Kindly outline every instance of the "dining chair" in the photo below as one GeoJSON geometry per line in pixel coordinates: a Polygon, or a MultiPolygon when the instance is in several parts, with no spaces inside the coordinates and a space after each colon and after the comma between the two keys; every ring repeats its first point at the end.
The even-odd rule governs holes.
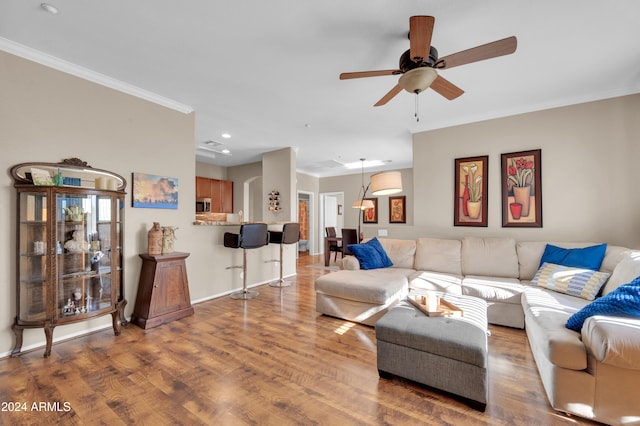
{"type": "Polygon", "coordinates": [[[357,244],[358,240],[357,229],[352,229],[342,228],[342,251],[341,251],[343,258],[345,255],[349,255],[353,254],[348,250],[348,245],[353,244],[357,244]]]}

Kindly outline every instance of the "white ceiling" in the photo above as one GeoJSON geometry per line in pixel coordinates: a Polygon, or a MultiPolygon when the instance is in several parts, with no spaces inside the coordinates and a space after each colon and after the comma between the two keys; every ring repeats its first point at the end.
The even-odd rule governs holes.
{"type": "Polygon", "coordinates": [[[376,170],[412,167],[412,133],[541,109],[640,92],[640,2],[635,0],[600,1],[586,0],[484,0],[401,0],[334,0],[312,1],[290,0],[181,0],[49,0],[60,12],[55,16],[40,9],[41,0],[2,0],[0,8],[0,48],[27,56],[42,53],[61,68],[75,68],[123,83],[139,89],[141,94],[196,113],[196,147],[209,139],[219,142],[233,154],[197,158],[223,167],[259,161],[263,152],[289,147],[297,149],[297,170],[318,177],[360,172],[335,166],[360,159],[391,161],[376,170]],[[440,71],[443,76],[467,92],[451,102],[430,90],[419,95],[419,123],[415,118],[415,95],[403,92],[383,107],[372,106],[397,83],[397,75],[340,81],[337,76],[342,72],[397,68],[400,55],[409,47],[407,35],[411,15],[433,15],[436,19],[432,42],[442,56],[514,35],[519,39],[515,54],[440,71]],[[226,131],[233,136],[228,140],[219,136],[226,131]]]}

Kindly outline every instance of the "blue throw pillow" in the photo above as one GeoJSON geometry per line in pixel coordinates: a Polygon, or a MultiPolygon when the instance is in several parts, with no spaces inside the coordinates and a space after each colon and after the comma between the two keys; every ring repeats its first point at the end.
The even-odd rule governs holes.
{"type": "Polygon", "coordinates": [[[577,332],[581,331],[584,322],[589,316],[600,315],[625,316],[640,317],[640,276],[629,283],[621,286],[612,292],[590,303],[574,314],[567,320],[566,327],[577,332]]]}
{"type": "Polygon", "coordinates": [[[349,244],[347,247],[359,261],[361,269],[367,270],[372,269],[384,268],[394,265],[375,236],[373,239],[361,244],[349,244]]]}
{"type": "Polygon", "coordinates": [[[577,248],[567,249],[547,244],[540,262],[539,267],[544,263],[549,263],[572,267],[590,269],[595,271],[599,270],[605,255],[607,244],[603,244],[582,248],[577,248]]]}

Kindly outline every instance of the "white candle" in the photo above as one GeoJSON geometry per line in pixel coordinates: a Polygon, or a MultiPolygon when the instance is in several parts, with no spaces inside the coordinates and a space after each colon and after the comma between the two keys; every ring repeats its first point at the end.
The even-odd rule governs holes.
{"type": "Polygon", "coordinates": [[[427,310],[430,312],[434,312],[438,310],[438,297],[435,293],[431,292],[427,292],[427,310]]]}

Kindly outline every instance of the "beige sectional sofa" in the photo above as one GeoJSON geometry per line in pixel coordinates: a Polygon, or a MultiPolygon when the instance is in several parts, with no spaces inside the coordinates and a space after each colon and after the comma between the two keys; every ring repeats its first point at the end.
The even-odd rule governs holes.
{"type": "MultiPolygon", "coordinates": [[[[591,301],[531,285],[547,242],[518,242],[509,238],[482,238],[468,237],[461,240],[429,238],[412,240],[380,239],[380,243],[393,263],[393,267],[363,271],[354,256],[346,256],[342,261],[342,270],[320,277],[316,282],[316,309],[320,313],[372,325],[392,306],[412,291],[431,290],[479,297],[487,301],[489,323],[518,328],[525,328],[544,387],[551,405],[555,409],[610,424],[640,424],[640,318],[594,316],[587,319],[580,333],[567,329],[565,325],[568,318],[591,301]]],[[[623,247],[608,245],[600,270],[611,275],[601,291],[606,294],[640,275],[640,253],[623,247]]],[[[566,248],[587,247],[593,243],[549,243],[566,248]]]]}

